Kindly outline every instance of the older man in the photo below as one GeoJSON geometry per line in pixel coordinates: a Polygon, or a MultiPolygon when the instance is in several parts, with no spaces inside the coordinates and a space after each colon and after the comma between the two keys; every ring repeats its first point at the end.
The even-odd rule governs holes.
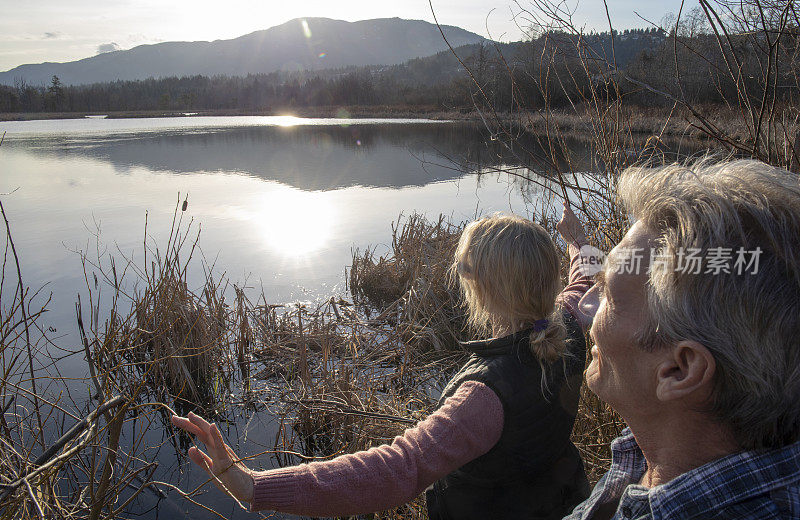
{"type": "Polygon", "coordinates": [[[609,256],[601,281],[580,303],[586,314],[596,313],[590,332],[595,344],[585,378],[590,389],[617,411],[630,427],[612,443],[612,465],[589,497],[567,519],[755,518],[800,518],[800,236],[800,186],[797,175],[752,160],[715,164],[705,161],[689,166],[627,169],[618,185],[622,204],[636,222],[609,256]]]}

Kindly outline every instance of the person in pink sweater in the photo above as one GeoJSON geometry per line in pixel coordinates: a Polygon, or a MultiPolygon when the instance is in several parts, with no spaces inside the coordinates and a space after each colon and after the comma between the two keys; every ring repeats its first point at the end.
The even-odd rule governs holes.
{"type": "Polygon", "coordinates": [[[271,510],[313,517],[355,515],[391,509],[407,503],[426,490],[430,519],[505,518],[560,518],[588,496],[588,484],[578,452],[570,441],[585,358],[584,331],[591,321],[578,310],[578,302],[594,282],[582,267],[580,248],[587,243],[583,227],[567,205],[557,228],[570,247],[569,285],[560,291],[560,257],[549,234],[540,225],[519,217],[494,215],[469,224],[462,234],[452,267],[460,282],[472,325],[485,330],[490,339],[463,343],[472,356],[446,387],[436,411],[388,444],[325,461],[257,472],[246,467],[225,442],[217,426],[190,412],[187,417],[172,416],[172,424],[196,436],[206,446],[206,452],[192,446],[187,453],[192,461],[207,471],[218,487],[253,510],[271,510]]]}

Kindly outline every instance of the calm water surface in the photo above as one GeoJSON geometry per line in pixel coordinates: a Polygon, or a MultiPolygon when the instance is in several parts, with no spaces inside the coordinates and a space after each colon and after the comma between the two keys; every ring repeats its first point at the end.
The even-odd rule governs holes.
{"type": "MultiPolygon", "coordinates": [[[[236,283],[262,288],[270,303],[320,299],[344,292],[344,269],[350,262],[352,249],[375,245],[379,253],[389,251],[392,221],[417,210],[435,219],[441,212],[459,221],[495,211],[527,213],[525,198],[532,195],[504,175],[465,173],[460,164],[506,164],[502,148],[488,148],[479,127],[442,122],[346,120],[308,120],[256,117],[218,118],[214,117],[117,120],[69,120],[0,123],[0,131],[8,132],[0,151],[0,189],[22,263],[25,284],[54,293],[48,323],[66,334],[73,328],[75,294],[86,288],[78,250],[94,253],[98,233],[105,251],[137,260],[141,254],[146,213],[152,244],[163,248],[179,193],[189,199],[187,215],[201,231],[199,244],[205,261],[236,283]]],[[[194,280],[201,284],[203,272],[198,268],[194,280]]]]}
{"type": "MultiPolygon", "coordinates": [[[[350,265],[352,249],[376,245],[378,254],[389,251],[392,221],[416,211],[435,219],[441,212],[458,221],[497,211],[530,214],[527,202],[537,197],[535,189],[510,182],[506,175],[476,173],[478,169],[517,164],[515,158],[473,125],[416,120],[350,120],[249,117],[190,117],[182,118],[111,120],[91,119],[0,123],[0,133],[7,132],[0,151],[0,191],[20,257],[25,284],[53,295],[43,325],[54,328],[53,342],[68,349],[77,345],[74,304],[78,293],[87,293],[79,251],[112,253],[120,266],[123,257],[141,259],[146,213],[151,246],[164,246],[178,198],[189,194],[187,215],[201,231],[199,244],[203,262],[236,283],[264,293],[269,303],[319,300],[344,293],[345,268],[350,265]]],[[[274,419],[263,413],[240,420],[227,435],[246,453],[270,449],[269,441],[247,432],[275,431],[274,419]]],[[[171,494],[145,516],[153,518],[207,517],[206,513],[171,494]]],[[[160,477],[187,488],[203,480],[199,471],[181,474],[174,470],[175,454],[153,453],[172,473],[160,477]]],[[[63,375],[83,376],[86,362],[76,356],[60,361],[63,375]]],[[[205,276],[198,263],[189,279],[199,289],[205,276]]],[[[227,504],[218,510],[233,517],[247,516],[227,504]]],[[[215,492],[208,495],[206,503],[217,505],[225,498],[215,492]]],[[[137,504],[143,510],[155,504],[137,504]]]]}

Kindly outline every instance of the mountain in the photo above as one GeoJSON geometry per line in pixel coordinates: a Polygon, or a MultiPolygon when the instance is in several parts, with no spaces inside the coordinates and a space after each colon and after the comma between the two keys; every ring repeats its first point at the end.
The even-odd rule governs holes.
{"type": "MultiPolygon", "coordinates": [[[[67,63],[47,63],[22,65],[0,74],[0,84],[11,85],[20,80],[32,85],[48,85],[53,75],[57,75],[63,84],[85,84],[108,81],[198,75],[225,75],[236,76],[285,70],[313,70],[349,66],[398,64],[413,58],[432,55],[447,48],[437,26],[425,21],[395,18],[377,19],[350,22],[325,18],[292,19],[284,24],[229,40],[186,42],[167,42],[111,52],[67,63]]],[[[483,37],[454,26],[441,26],[447,38],[453,47],[485,41],[483,37]]]]}

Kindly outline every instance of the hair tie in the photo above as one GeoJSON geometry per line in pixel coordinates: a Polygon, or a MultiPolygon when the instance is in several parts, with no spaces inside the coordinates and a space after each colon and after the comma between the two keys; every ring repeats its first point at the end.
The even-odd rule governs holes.
{"type": "Polygon", "coordinates": [[[539,332],[543,331],[547,328],[549,324],[549,320],[547,319],[539,319],[541,320],[536,320],[533,324],[533,331],[535,332],[539,332]]]}

